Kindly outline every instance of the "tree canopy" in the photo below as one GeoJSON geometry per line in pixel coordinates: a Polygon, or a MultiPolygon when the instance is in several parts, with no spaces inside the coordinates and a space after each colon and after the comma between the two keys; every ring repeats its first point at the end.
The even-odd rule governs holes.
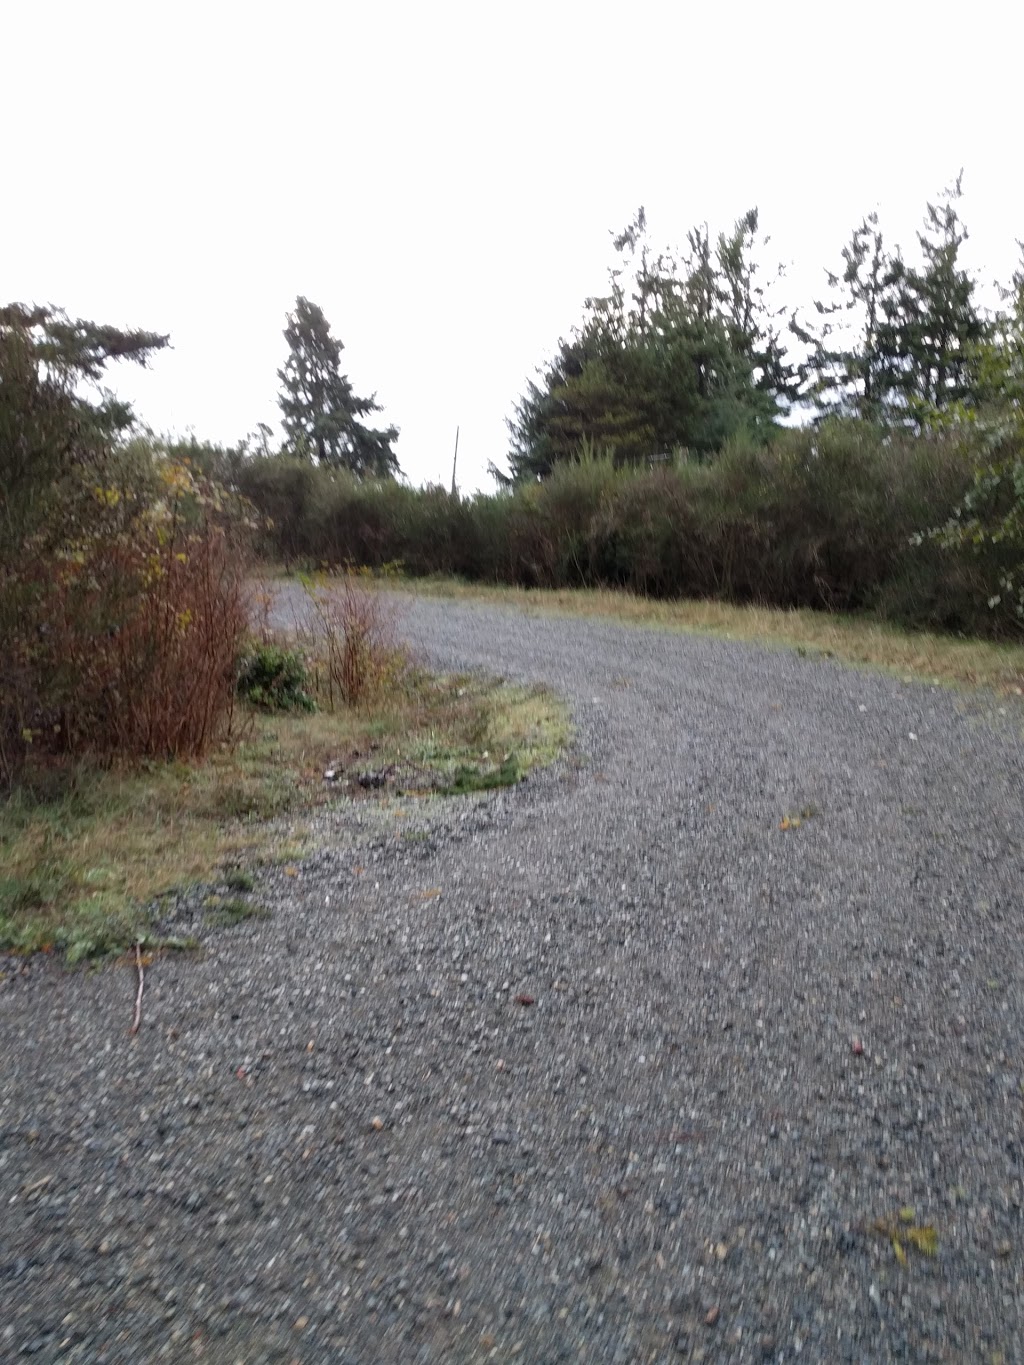
{"type": "Polygon", "coordinates": [[[668,250],[652,250],[644,207],[612,242],[618,258],[610,272],[608,294],[586,300],[584,322],[560,342],[553,359],[527,387],[510,422],[512,477],[516,482],[546,476],[558,462],[577,458],[583,448],[595,449],[622,464],[659,460],[682,448],[706,456],[742,430],[756,436],[770,432],[793,392],[794,372],[787,362],[778,322],[759,278],[758,210],[752,209],[713,242],[706,226],[689,232],[689,254],[680,264],[668,250]]]}
{"type": "Polygon", "coordinates": [[[957,210],[962,193],[960,176],[935,204],[927,204],[924,230],[918,233],[919,264],[908,263],[899,249],[888,251],[875,213],[865,217],[842,252],[843,270],[825,272],[832,297],[813,305],[815,317],[807,323],[792,319],[792,331],[808,351],[804,367],[804,394],[820,417],[855,417],[890,426],[923,427],[946,412],[975,408],[978,398],[977,349],[987,330],[975,300],[975,281],[960,262],[960,250],[968,235],[957,210]]]}
{"type": "Polygon", "coordinates": [[[358,475],[393,476],[400,470],[392,447],[400,432],[394,425],[381,430],[366,426],[360,419],[381,410],[374,397],[360,398],[354,392],[348,377],[341,371],[342,342],[334,336],[321,308],[300,295],[293,313],[289,314],[284,334],[290,352],[278,375],[282,385],[279,398],[287,452],[323,465],[350,470],[358,475]]]}
{"type": "Polygon", "coordinates": [[[111,444],[131,427],[135,417],[129,405],[96,388],[111,361],[126,360],[145,365],[153,353],[168,345],[168,337],[142,330],[129,331],[71,318],[56,308],[15,303],[0,307],[0,549],[11,550],[45,524],[57,535],[69,531],[69,511],[94,471],[107,460],[111,444]],[[56,502],[64,506],[65,514],[55,521],[50,510],[56,502]]]}

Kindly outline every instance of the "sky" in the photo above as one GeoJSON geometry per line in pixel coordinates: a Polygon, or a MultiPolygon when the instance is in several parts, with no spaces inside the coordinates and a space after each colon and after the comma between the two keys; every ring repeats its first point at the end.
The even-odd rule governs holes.
{"type": "Polygon", "coordinates": [[[964,169],[962,215],[972,235],[963,252],[989,299],[993,279],[1010,277],[1024,233],[1024,183],[1020,171],[1019,59],[1024,46],[1024,7],[982,0],[968,6],[906,0],[842,5],[798,0],[710,5],[589,0],[280,2],[165,0],[9,0],[0,17],[5,164],[0,219],[0,301],[53,303],[75,316],[171,334],[171,346],[147,370],[115,369],[111,384],[155,431],[229,443],[276,419],[285,318],[300,293],[319,304],[344,347],[343,366],[360,396],[374,393],[401,435],[395,451],[410,483],[450,482],[456,429],[460,428],[458,482],[465,491],[493,488],[486,467],[506,463],[508,418],[527,381],[581,318],[585,298],[605,289],[612,238],[644,204],[653,245],[678,246],[697,222],[721,231],[754,204],[770,240],[765,261],[786,266],[779,303],[810,303],[861,217],[877,208],[887,239],[911,251],[926,205],[964,169]]]}

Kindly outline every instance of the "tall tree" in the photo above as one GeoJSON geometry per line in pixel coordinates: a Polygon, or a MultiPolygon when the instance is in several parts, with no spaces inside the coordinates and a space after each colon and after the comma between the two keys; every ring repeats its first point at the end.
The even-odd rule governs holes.
{"type": "Polygon", "coordinates": [[[814,322],[800,322],[794,314],[790,328],[807,349],[808,355],[800,370],[804,386],[803,397],[812,401],[820,416],[850,417],[878,422],[890,384],[889,365],[881,353],[879,335],[883,323],[886,298],[894,283],[894,263],[887,254],[877,214],[872,212],[857,227],[842,252],[842,272],[825,271],[829,287],[838,296],[827,302],[816,301],[813,306],[818,319],[814,322]]]}
{"type": "Polygon", "coordinates": [[[975,281],[960,263],[960,250],[968,235],[956,208],[962,194],[962,173],[936,204],[927,203],[924,231],[917,234],[922,260],[919,266],[909,266],[897,257],[892,270],[892,285],[883,302],[883,317],[879,330],[879,350],[889,378],[888,402],[890,421],[920,424],[953,407],[975,405],[974,351],[986,329],[974,299],[975,281]]]}
{"type": "Polygon", "coordinates": [[[756,210],[744,216],[730,237],[722,236],[713,251],[707,228],[689,234],[690,255],[682,268],[671,253],[652,251],[642,207],[627,227],[612,239],[618,259],[609,273],[609,293],[586,300],[584,321],[560,346],[554,359],[527,388],[509,424],[512,438],[510,460],[514,481],[544,477],[558,461],[576,458],[584,446],[609,454],[620,464],[656,459],[682,447],[704,457],[716,450],[737,431],[766,432],[772,428],[785,375],[784,351],[765,302],[752,257],[757,224],[756,210]]]}
{"type": "Polygon", "coordinates": [[[787,407],[796,394],[796,370],[787,360],[779,322],[785,311],[772,309],[767,289],[760,281],[761,270],[757,259],[758,249],[767,246],[769,237],[759,238],[759,211],[754,206],[736,222],[730,234],[720,233],[717,246],[717,296],[720,314],[728,330],[732,349],[750,364],[754,388],[769,402],[766,408],[774,418],[777,409],[787,407]]]}
{"type": "Polygon", "coordinates": [[[335,338],[320,307],[299,295],[294,313],[289,314],[284,334],[289,348],[288,360],[278,374],[282,387],[279,400],[286,440],[285,448],[291,453],[327,466],[347,469],[359,475],[392,476],[399,472],[398,461],[392,447],[400,432],[393,425],[382,430],[366,427],[360,419],[381,410],[375,396],[360,398],[354,392],[348,377],[341,372],[342,341],[335,338]]]}

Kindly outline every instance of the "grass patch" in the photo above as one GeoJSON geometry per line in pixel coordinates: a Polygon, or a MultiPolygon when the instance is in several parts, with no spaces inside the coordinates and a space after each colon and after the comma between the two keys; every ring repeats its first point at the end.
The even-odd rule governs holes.
{"type": "Polygon", "coordinates": [[[294,863],[304,855],[308,831],[303,816],[344,796],[364,794],[356,779],[362,772],[385,773],[385,791],[461,792],[487,789],[519,775],[554,758],[569,737],[566,709],[549,693],[474,676],[442,678],[411,672],[370,710],[346,708],[308,713],[244,708],[240,736],[220,746],[203,764],[153,763],[129,772],[46,761],[27,768],[21,781],[0,803],[0,949],[19,951],[57,950],[72,960],[120,951],[144,935],[152,941],[157,912],[146,908],[168,890],[213,883],[234,894],[209,907],[207,923],[234,924],[262,911],[240,895],[254,889],[253,866],[294,863]]]}
{"type": "Polygon", "coordinates": [[[867,617],[820,612],[807,609],[788,610],[701,600],[665,601],[612,590],[527,589],[466,583],[453,578],[391,581],[388,586],[417,595],[508,603],[527,613],[607,619],[791,649],[810,657],[824,657],[943,685],[984,687],[1018,696],[1024,694],[1024,646],[927,632],[911,632],[867,617]]]}
{"type": "Polygon", "coordinates": [[[516,785],[521,775],[517,758],[514,754],[509,754],[498,767],[489,766],[482,768],[461,764],[457,767],[450,781],[441,790],[448,795],[459,795],[516,785]]]}

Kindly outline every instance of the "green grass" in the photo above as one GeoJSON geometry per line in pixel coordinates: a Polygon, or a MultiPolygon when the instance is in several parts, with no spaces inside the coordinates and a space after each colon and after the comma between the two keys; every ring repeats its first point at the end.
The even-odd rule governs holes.
{"type": "Polygon", "coordinates": [[[234,894],[210,905],[207,924],[234,924],[261,911],[242,896],[256,885],[254,870],[261,865],[296,863],[303,855],[308,835],[305,816],[345,795],[366,796],[359,787],[325,782],[328,767],[353,778],[365,769],[394,772],[384,793],[480,791],[510,778],[513,755],[517,776],[552,760],[567,742],[570,727],[564,705],[543,689],[514,687],[478,676],[439,678],[411,671],[385,698],[368,708],[272,713],[242,707],[240,730],[202,764],[152,764],[129,773],[49,761],[28,769],[0,806],[0,948],[21,952],[54,950],[74,961],[120,951],[143,937],[153,944],[156,896],[188,886],[218,884],[234,894]]]}

